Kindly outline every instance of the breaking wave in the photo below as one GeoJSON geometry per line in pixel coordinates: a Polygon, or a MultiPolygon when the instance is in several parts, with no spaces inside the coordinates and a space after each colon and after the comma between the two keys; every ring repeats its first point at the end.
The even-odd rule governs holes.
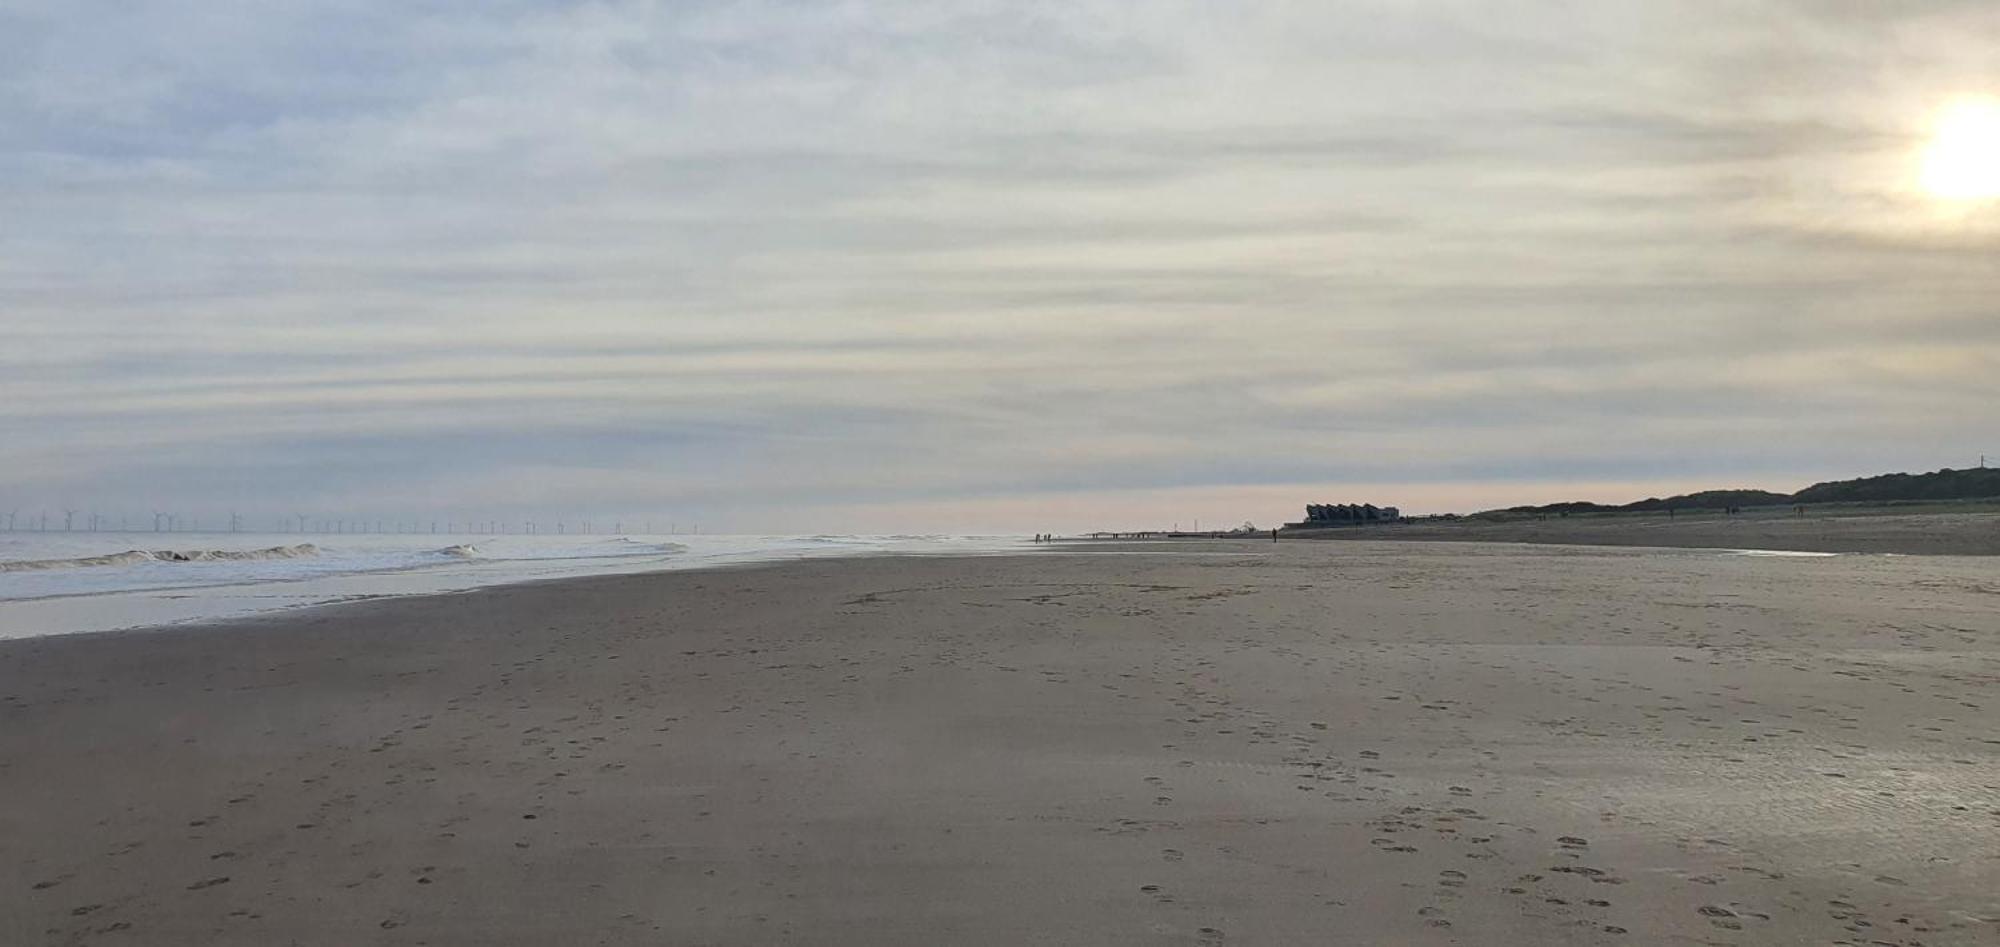
{"type": "Polygon", "coordinates": [[[606,541],[605,545],[628,551],[632,554],[647,554],[658,553],[673,554],[686,552],[689,546],[676,542],[650,542],[624,537],[619,537],[606,541]]]}
{"type": "Polygon", "coordinates": [[[149,562],[197,562],[296,559],[316,557],[321,550],[309,543],[290,546],[281,546],[255,550],[132,550],[106,555],[57,559],[14,561],[0,561],[0,573],[59,570],[81,568],[134,565],[149,562]]]}
{"type": "Polygon", "coordinates": [[[676,554],[688,552],[689,547],[685,544],[673,542],[652,543],[630,540],[625,540],[625,548],[631,549],[633,555],[665,554],[676,554]]]}
{"type": "Polygon", "coordinates": [[[687,551],[686,545],[675,543],[652,543],[622,538],[601,541],[587,546],[567,548],[501,548],[490,553],[474,544],[459,544],[433,550],[428,555],[465,560],[516,561],[548,561],[629,558],[677,554],[687,551]]]}
{"type": "Polygon", "coordinates": [[[874,545],[876,541],[870,538],[852,535],[836,534],[820,534],[803,537],[804,542],[827,545],[846,546],[874,545]]]}

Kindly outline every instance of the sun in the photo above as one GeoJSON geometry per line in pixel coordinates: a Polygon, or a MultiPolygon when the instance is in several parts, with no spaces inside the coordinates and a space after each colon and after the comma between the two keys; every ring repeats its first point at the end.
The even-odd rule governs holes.
{"type": "Polygon", "coordinates": [[[1939,114],[1933,138],[1924,153],[1921,179],[1923,187],[1935,197],[1948,200],[1975,201],[2000,198],[2000,99],[1973,98],[1958,101],[1948,106],[1939,114]]]}

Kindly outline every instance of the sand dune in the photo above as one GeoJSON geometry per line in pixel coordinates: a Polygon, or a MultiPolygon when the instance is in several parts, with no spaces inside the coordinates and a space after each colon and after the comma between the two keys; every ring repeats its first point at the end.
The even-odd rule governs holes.
{"type": "Polygon", "coordinates": [[[218,627],[0,642],[0,942],[11,944],[1790,944],[1992,944],[2000,932],[2000,583],[1989,560],[1863,556],[1808,559],[1447,544],[1218,543],[1133,554],[857,559],[709,572],[589,579],[339,607],[218,627]]]}
{"type": "Polygon", "coordinates": [[[1739,515],[1701,514],[1671,518],[1661,515],[1581,516],[1543,520],[1486,521],[1480,520],[1434,521],[1293,533],[1291,538],[1326,540],[1495,542],[1683,548],[1720,548],[1926,555],[2000,555],[2000,512],[1824,514],[1794,516],[1788,507],[1750,511],[1739,515]]]}

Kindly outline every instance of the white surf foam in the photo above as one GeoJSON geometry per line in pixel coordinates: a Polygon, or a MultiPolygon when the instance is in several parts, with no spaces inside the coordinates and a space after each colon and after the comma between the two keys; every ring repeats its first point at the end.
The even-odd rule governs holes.
{"type": "Polygon", "coordinates": [[[1742,549],[1727,549],[1722,551],[1735,555],[1758,557],[1820,558],[1835,557],[1842,555],[1841,553],[1831,552],[1779,550],[1742,549]]]}
{"type": "Polygon", "coordinates": [[[0,561],[0,573],[38,571],[135,565],[148,562],[206,562],[304,558],[318,555],[318,548],[310,543],[246,550],[201,549],[197,550],[130,550],[102,555],[34,560],[0,561]]]}

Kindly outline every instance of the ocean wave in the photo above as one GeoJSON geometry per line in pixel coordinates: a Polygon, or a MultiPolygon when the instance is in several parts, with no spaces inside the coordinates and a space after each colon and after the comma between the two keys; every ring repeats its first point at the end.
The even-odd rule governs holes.
{"type": "Polygon", "coordinates": [[[633,545],[639,549],[642,554],[678,554],[687,552],[689,548],[686,544],[672,542],[660,543],[654,543],[634,542],[633,545]]]}
{"type": "Polygon", "coordinates": [[[587,558],[600,556],[617,557],[642,556],[664,554],[676,554],[685,552],[689,549],[685,544],[674,542],[656,543],[632,539],[628,537],[619,537],[607,540],[597,545],[613,547],[616,551],[602,553],[590,551],[574,556],[558,556],[552,558],[587,558]]]}
{"type": "Polygon", "coordinates": [[[290,546],[282,546],[253,550],[131,550],[105,555],[55,559],[15,561],[0,561],[0,573],[39,571],[134,565],[150,562],[204,562],[266,560],[311,558],[319,555],[319,548],[309,543],[290,546]]]}
{"type": "Polygon", "coordinates": [[[428,556],[497,562],[520,562],[639,558],[684,553],[689,547],[679,543],[651,543],[623,538],[615,538],[566,549],[502,544],[489,550],[473,544],[460,544],[429,551],[428,556]]]}

